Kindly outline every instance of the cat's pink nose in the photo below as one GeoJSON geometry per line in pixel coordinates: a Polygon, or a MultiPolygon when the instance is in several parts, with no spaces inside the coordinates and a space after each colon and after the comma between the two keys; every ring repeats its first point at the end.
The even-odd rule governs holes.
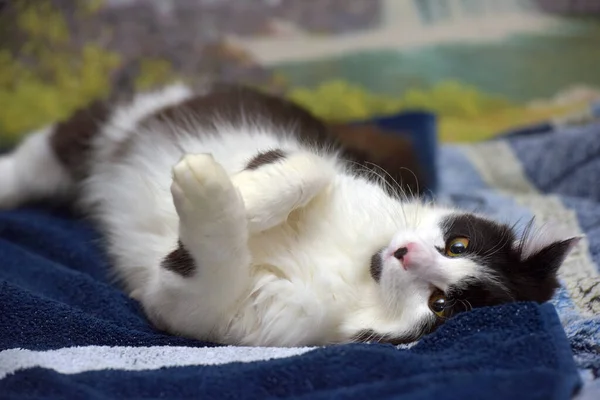
{"type": "Polygon", "coordinates": [[[411,258],[409,253],[411,253],[416,250],[415,249],[417,245],[416,243],[412,242],[408,243],[404,246],[397,249],[393,254],[395,258],[402,262],[402,265],[405,270],[409,268],[408,267],[410,263],[410,258],[411,258]]]}
{"type": "Polygon", "coordinates": [[[403,260],[404,256],[408,253],[408,248],[406,247],[401,247],[394,252],[393,256],[399,260],[403,260]]]}

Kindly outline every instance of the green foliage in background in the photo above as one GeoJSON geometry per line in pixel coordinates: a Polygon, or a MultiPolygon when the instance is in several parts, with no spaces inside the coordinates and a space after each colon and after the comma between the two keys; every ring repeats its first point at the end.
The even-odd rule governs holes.
{"type": "Polygon", "coordinates": [[[364,119],[377,114],[389,114],[395,112],[403,107],[403,102],[399,99],[389,96],[373,94],[358,86],[353,85],[341,80],[334,80],[323,83],[314,89],[298,87],[300,88],[291,88],[287,93],[287,97],[298,104],[305,107],[318,116],[331,121],[343,121],[364,119]]]}
{"type": "MultiPolygon", "coordinates": [[[[6,49],[0,49],[0,132],[0,142],[14,142],[20,135],[49,123],[66,118],[76,109],[86,105],[92,100],[108,95],[111,89],[111,74],[121,63],[122,56],[90,42],[81,48],[74,48],[70,42],[70,33],[63,14],[53,7],[49,1],[20,1],[16,3],[17,11],[16,27],[27,39],[16,54],[6,49]]],[[[146,88],[166,80],[171,74],[170,64],[162,60],[141,60],[140,73],[135,83],[138,88],[146,88]]],[[[88,2],[77,2],[76,18],[82,18],[92,14],[102,6],[102,0],[93,0],[88,2]]]]}
{"type": "Polygon", "coordinates": [[[344,121],[368,118],[375,115],[385,115],[408,109],[425,110],[434,112],[441,116],[472,118],[485,114],[492,110],[497,111],[513,107],[508,101],[501,98],[481,93],[475,88],[451,81],[443,82],[429,89],[415,88],[407,90],[403,95],[396,97],[385,95],[374,94],[360,87],[341,80],[336,80],[323,83],[314,89],[302,88],[293,88],[288,91],[288,98],[306,107],[318,116],[335,121],[344,121]]]}
{"type": "Polygon", "coordinates": [[[409,110],[422,110],[434,112],[438,116],[440,137],[441,141],[475,141],[491,137],[500,132],[518,125],[531,123],[569,112],[586,104],[577,104],[568,106],[531,109],[524,106],[512,103],[502,97],[486,94],[471,86],[452,81],[446,81],[429,88],[410,88],[397,97],[372,93],[358,86],[342,80],[326,81],[315,88],[291,88],[287,90],[287,97],[320,117],[331,121],[342,122],[365,119],[376,116],[382,116],[409,110]]]}
{"type": "Polygon", "coordinates": [[[158,59],[141,59],[139,65],[139,72],[135,80],[135,88],[142,90],[149,89],[157,85],[166,83],[174,77],[174,73],[170,62],[166,60],[158,59]]]}
{"type": "Polygon", "coordinates": [[[19,2],[18,8],[17,28],[28,38],[16,56],[6,49],[0,50],[0,104],[0,130],[7,140],[13,139],[19,133],[33,129],[52,121],[63,119],[76,108],[85,104],[94,98],[108,94],[110,72],[119,65],[120,59],[118,55],[91,44],[87,45],[76,54],[69,46],[69,31],[63,15],[52,7],[49,2],[19,2]]]}
{"type": "MultiPolygon", "coordinates": [[[[586,104],[552,105],[530,108],[515,102],[518,97],[510,96],[513,101],[485,91],[498,93],[498,85],[493,86],[467,85],[468,76],[452,77],[458,81],[439,81],[445,77],[430,71],[428,79],[403,81],[403,74],[381,75],[364,73],[372,66],[390,59],[402,71],[407,60],[394,51],[392,55],[385,53],[382,60],[359,55],[337,61],[326,60],[313,64],[299,63],[272,71],[269,83],[247,82],[268,91],[282,93],[324,119],[338,122],[358,120],[410,110],[427,110],[438,114],[440,137],[443,141],[480,140],[515,126],[543,120],[572,111],[586,104]]],[[[14,0],[11,5],[16,7],[15,18],[0,18],[1,31],[17,33],[19,44],[0,49],[0,145],[12,143],[22,135],[45,124],[66,118],[77,108],[84,106],[94,99],[105,97],[111,92],[111,80],[118,68],[129,62],[126,54],[118,54],[98,42],[88,42],[82,47],[75,45],[65,17],[49,0],[14,0]]],[[[136,60],[138,68],[134,83],[137,89],[146,89],[167,82],[176,75],[169,60],[149,58],[136,60]]],[[[75,0],[74,19],[79,26],[103,7],[103,0],[75,0]]],[[[576,51],[582,57],[598,44],[595,36],[587,41],[577,37],[577,42],[587,44],[578,47],[570,40],[560,49],[576,51]]],[[[512,59],[521,61],[528,54],[538,64],[538,54],[527,49],[519,52],[506,50],[500,58],[505,59],[514,52],[512,59]]],[[[458,47],[441,54],[460,61],[472,51],[472,47],[458,47]]],[[[421,70],[425,62],[430,62],[431,53],[407,71],[406,76],[421,70]]],[[[545,91],[555,72],[550,71],[546,80],[533,79],[530,83],[543,86],[545,91]]],[[[555,60],[556,51],[547,53],[548,60],[555,60]]],[[[109,26],[105,33],[99,36],[110,37],[109,26]]],[[[231,62],[229,57],[214,64],[231,62]]],[[[499,53],[495,47],[488,52],[499,53]]],[[[554,61],[540,65],[555,65],[554,61]]],[[[575,63],[583,67],[590,63],[575,63]]],[[[572,75],[566,74],[567,79],[572,81],[572,75]]],[[[567,60],[571,58],[562,56],[559,60],[567,60]]]]}

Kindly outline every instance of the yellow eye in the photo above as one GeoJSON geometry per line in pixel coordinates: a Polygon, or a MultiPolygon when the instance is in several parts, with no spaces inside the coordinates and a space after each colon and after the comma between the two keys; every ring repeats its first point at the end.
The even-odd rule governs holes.
{"type": "Polygon", "coordinates": [[[439,317],[444,317],[446,309],[448,304],[448,300],[446,296],[443,292],[439,290],[435,290],[430,297],[428,303],[429,309],[439,317]]]}
{"type": "Polygon", "coordinates": [[[450,240],[447,244],[445,254],[450,257],[458,257],[466,251],[468,247],[469,243],[469,239],[465,237],[460,237],[450,240]]]}

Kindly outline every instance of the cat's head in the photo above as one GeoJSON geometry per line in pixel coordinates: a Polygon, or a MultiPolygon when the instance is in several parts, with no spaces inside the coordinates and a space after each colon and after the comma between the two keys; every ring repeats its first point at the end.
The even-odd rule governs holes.
{"type": "Polygon", "coordinates": [[[412,341],[433,330],[447,319],[459,313],[477,307],[488,306],[517,301],[533,301],[541,303],[550,300],[558,286],[557,271],[567,255],[580,238],[563,236],[558,232],[548,229],[534,232],[532,222],[528,225],[521,237],[517,237],[514,228],[470,213],[451,212],[434,214],[419,223],[418,229],[398,232],[387,245],[372,256],[371,265],[371,277],[376,281],[390,322],[397,315],[397,323],[383,322],[360,332],[357,338],[363,340],[371,338],[394,343],[399,343],[412,341]]]}

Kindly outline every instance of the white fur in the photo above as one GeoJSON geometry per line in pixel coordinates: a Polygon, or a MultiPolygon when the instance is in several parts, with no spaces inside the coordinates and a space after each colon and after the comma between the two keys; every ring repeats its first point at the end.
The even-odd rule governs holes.
{"type": "Polygon", "coordinates": [[[525,260],[551,244],[557,242],[568,240],[570,241],[570,248],[573,248],[580,241],[583,236],[568,237],[565,233],[563,227],[562,227],[552,223],[542,226],[535,227],[532,225],[527,225],[523,238],[516,244],[521,246],[522,250],[520,259],[525,260]]]}
{"type": "MultiPolygon", "coordinates": [[[[196,134],[192,115],[186,128],[156,124],[142,129],[138,122],[163,107],[177,104],[191,96],[191,91],[182,86],[139,97],[113,115],[96,141],[91,174],[81,185],[80,206],[95,217],[103,231],[116,271],[131,295],[140,300],[152,322],[174,333],[233,344],[275,346],[315,345],[347,341],[364,328],[382,333],[411,334],[419,323],[434,317],[427,304],[432,291],[479,273],[477,265],[469,260],[449,260],[433,250],[433,246],[444,246],[439,221],[451,211],[393,199],[379,185],[350,173],[342,160],[302,148],[290,135],[274,135],[271,126],[253,124],[249,115],[248,125],[237,129],[222,123],[218,135],[196,134]],[[176,246],[179,238],[192,255],[198,269],[193,277],[183,277],[160,266],[162,261],[176,246]],[[249,171],[243,169],[247,162],[259,152],[277,148],[289,154],[280,161],[249,171]],[[419,265],[406,269],[388,253],[409,242],[419,243],[420,250],[412,255],[419,265]],[[380,282],[375,282],[369,271],[371,256],[384,247],[386,254],[380,282]],[[125,160],[115,161],[112,156],[120,143],[132,136],[136,139],[125,160]],[[163,135],[160,130],[178,130],[177,135],[163,135]]],[[[46,130],[32,136],[15,154],[0,160],[0,205],[13,206],[33,196],[65,190],[71,182],[49,151],[46,130]]]]}
{"type": "Polygon", "coordinates": [[[104,128],[96,143],[96,153],[99,159],[107,159],[130,136],[132,131],[136,129],[138,123],[152,114],[161,109],[168,106],[177,104],[186,100],[193,96],[194,92],[189,88],[182,84],[174,84],[163,89],[144,93],[137,94],[133,102],[125,102],[114,109],[108,121],[104,124],[104,128]]]}
{"type": "Polygon", "coordinates": [[[56,158],[50,147],[48,138],[55,127],[49,126],[30,134],[17,149],[11,154],[0,156],[0,209],[6,209],[15,207],[25,202],[35,201],[43,199],[63,197],[67,195],[72,184],[71,177],[56,158]]]}

